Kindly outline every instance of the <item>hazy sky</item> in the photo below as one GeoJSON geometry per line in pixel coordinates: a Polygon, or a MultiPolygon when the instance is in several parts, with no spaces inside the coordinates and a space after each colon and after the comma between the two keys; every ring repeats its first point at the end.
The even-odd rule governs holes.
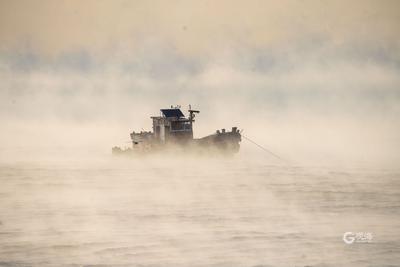
{"type": "Polygon", "coordinates": [[[211,133],[218,127],[230,127],[236,125],[266,144],[271,144],[279,149],[285,146],[290,149],[296,146],[322,148],[329,151],[354,145],[362,150],[381,154],[384,159],[400,143],[400,1],[394,1],[8,1],[0,0],[0,117],[3,126],[0,146],[25,144],[26,136],[49,140],[65,144],[65,140],[78,140],[88,143],[99,137],[107,149],[116,138],[124,139],[132,129],[150,128],[149,116],[156,114],[158,109],[173,104],[191,104],[202,110],[196,126],[197,136],[211,133]],[[308,142],[311,137],[315,146],[308,142]]]}
{"type": "Polygon", "coordinates": [[[146,39],[157,39],[165,42],[182,52],[203,53],[225,48],[227,46],[240,44],[255,47],[263,47],[272,45],[281,46],[299,39],[306,39],[310,36],[320,36],[338,44],[350,42],[371,41],[383,46],[399,46],[400,5],[398,1],[190,1],[54,1],[2,1],[0,3],[0,40],[2,50],[26,49],[30,48],[36,52],[52,55],[79,49],[109,53],[112,49],[133,49],[146,39]]]}

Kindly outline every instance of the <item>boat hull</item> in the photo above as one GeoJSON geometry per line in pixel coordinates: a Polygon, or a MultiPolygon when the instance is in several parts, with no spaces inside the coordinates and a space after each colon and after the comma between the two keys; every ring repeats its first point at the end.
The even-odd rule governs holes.
{"type": "Polygon", "coordinates": [[[132,143],[132,148],[122,149],[118,147],[111,148],[114,155],[138,155],[162,153],[166,153],[170,152],[177,153],[189,153],[205,155],[220,154],[228,155],[238,153],[240,149],[241,134],[234,126],[231,132],[220,132],[218,131],[214,134],[209,135],[202,138],[188,140],[182,141],[176,140],[165,143],[150,139],[144,141],[132,143]]]}

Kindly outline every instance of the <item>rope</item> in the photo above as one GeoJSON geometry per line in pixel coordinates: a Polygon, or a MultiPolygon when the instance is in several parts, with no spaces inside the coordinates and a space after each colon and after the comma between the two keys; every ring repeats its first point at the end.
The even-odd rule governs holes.
{"type": "Polygon", "coordinates": [[[276,158],[278,158],[278,159],[287,163],[288,163],[287,161],[279,156],[268,149],[260,145],[254,141],[247,137],[242,134],[241,136],[250,142],[257,146],[263,150],[276,158]]]}

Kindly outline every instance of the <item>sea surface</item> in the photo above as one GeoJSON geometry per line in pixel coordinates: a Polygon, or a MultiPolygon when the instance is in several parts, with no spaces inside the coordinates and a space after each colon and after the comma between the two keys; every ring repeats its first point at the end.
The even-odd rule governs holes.
{"type": "Polygon", "coordinates": [[[293,266],[400,266],[400,170],[393,169],[297,165],[272,163],[266,159],[251,159],[247,157],[217,158],[208,159],[176,158],[172,155],[164,158],[150,159],[101,158],[6,161],[0,162],[0,266],[177,266],[181,267],[212,266],[230,267],[293,266]],[[344,232],[363,233],[369,240],[357,240],[349,244],[343,241],[344,232]]]}

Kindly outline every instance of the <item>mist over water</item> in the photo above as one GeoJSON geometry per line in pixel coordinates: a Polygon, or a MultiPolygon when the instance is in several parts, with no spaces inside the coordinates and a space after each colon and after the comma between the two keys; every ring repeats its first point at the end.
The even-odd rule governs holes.
{"type": "Polygon", "coordinates": [[[151,66],[120,60],[111,60],[99,66],[81,55],[72,67],[60,60],[41,63],[28,58],[30,69],[20,69],[11,58],[2,60],[0,167],[0,265],[7,266],[334,266],[395,266],[399,261],[399,153],[399,123],[398,66],[376,61],[365,63],[361,60],[348,64],[333,56],[323,62],[303,61],[307,56],[298,59],[284,56],[273,59],[262,53],[242,63],[240,55],[230,54],[218,59],[185,59],[166,51],[151,58],[147,53],[136,55],[151,66]],[[240,152],[232,158],[210,157],[191,158],[184,155],[163,155],[141,158],[112,158],[110,149],[115,145],[129,147],[129,132],[152,129],[150,117],[171,104],[191,105],[202,112],[196,117],[195,136],[202,137],[222,128],[239,127],[245,136],[279,155],[284,161],[279,160],[243,139],[240,152]],[[371,243],[346,245],[342,240],[343,232],[371,232],[374,238],[371,243]],[[255,64],[262,66],[252,71],[255,64]]]}
{"type": "Polygon", "coordinates": [[[227,266],[311,266],[315,267],[352,266],[398,266],[400,262],[400,153],[400,61],[398,45],[398,9],[395,2],[342,3],[288,2],[283,5],[252,2],[242,6],[237,3],[218,1],[217,8],[204,7],[206,1],[175,4],[174,13],[165,12],[172,6],[154,2],[150,7],[144,3],[86,2],[77,8],[74,1],[48,5],[13,4],[2,1],[0,8],[0,266],[227,266]],[[223,128],[238,127],[246,137],[282,158],[276,157],[243,138],[240,152],[232,157],[183,155],[174,153],[128,158],[111,156],[112,146],[129,147],[131,131],[151,130],[151,116],[158,115],[160,109],[180,104],[185,115],[189,104],[200,111],[194,125],[194,136],[200,138],[223,128]],[[342,240],[345,232],[372,233],[372,242],[347,244],[342,240]]]}
{"type": "Polygon", "coordinates": [[[224,158],[157,157],[138,160],[102,156],[95,159],[77,159],[70,158],[65,160],[10,163],[2,163],[0,167],[1,187],[0,191],[1,231],[0,265],[6,266],[289,266],[394,266],[399,260],[399,171],[367,168],[304,167],[281,164],[271,164],[259,158],[244,157],[224,158]],[[363,231],[373,233],[373,242],[347,245],[342,240],[343,233],[363,231]]]}
{"type": "Polygon", "coordinates": [[[57,57],[47,57],[28,50],[3,52],[0,63],[0,74],[2,81],[0,95],[0,116],[2,120],[1,147],[30,147],[38,150],[57,147],[72,148],[92,147],[107,150],[114,145],[124,145],[128,141],[130,131],[151,130],[150,116],[158,115],[159,109],[179,104],[185,112],[189,104],[201,111],[195,124],[195,136],[200,137],[213,133],[218,129],[236,126],[243,130],[245,135],[299,163],[320,161],[370,165],[383,166],[396,166],[399,162],[397,148],[400,144],[399,133],[399,62],[393,49],[380,46],[374,42],[363,44],[352,43],[336,44],[325,38],[317,36],[308,40],[294,40],[292,44],[259,48],[243,44],[231,45],[202,56],[183,53],[162,40],[144,41],[133,50],[114,50],[107,54],[98,54],[83,50],[67,52],[57,57]]]}

